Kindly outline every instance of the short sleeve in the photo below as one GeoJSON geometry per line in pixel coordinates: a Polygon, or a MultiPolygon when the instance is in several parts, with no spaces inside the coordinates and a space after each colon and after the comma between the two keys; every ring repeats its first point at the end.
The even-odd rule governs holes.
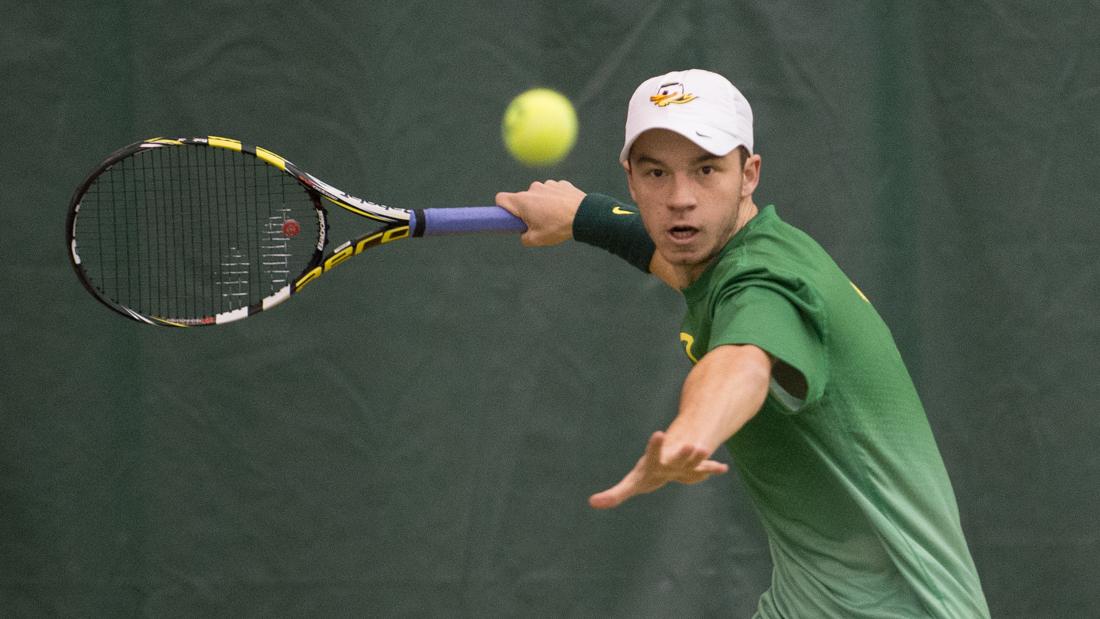
{"type": "Polygon", "coordinates": [[[726,344],[755,345],[801,374],[806,383],[805,398],[799,398],[789,393],[773,378],[771,390],[773,395],[790,412],[798,412],[814,405],[823,395],[827,374],[825,348],[823,340],[824,329],[818,304],[807,298],[806,290],[794,291],[778,289],[774,286],[749,285],[740,287],[734,292],[719,299],[713,307],[712,325],[707,350],[726,344]]]}

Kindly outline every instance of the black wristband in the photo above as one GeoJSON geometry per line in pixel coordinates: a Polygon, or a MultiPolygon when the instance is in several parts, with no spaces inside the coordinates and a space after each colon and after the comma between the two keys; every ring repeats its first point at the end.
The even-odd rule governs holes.
{"type": "Polygon", "coordinates": [[[589,193],[581,203],[573,221],[573,236],[575,240],[603,249],[623,259],[643,272],[648,273],[655,246],[645,229],[636,207],[616,200],[606,195],[589,193]]]}

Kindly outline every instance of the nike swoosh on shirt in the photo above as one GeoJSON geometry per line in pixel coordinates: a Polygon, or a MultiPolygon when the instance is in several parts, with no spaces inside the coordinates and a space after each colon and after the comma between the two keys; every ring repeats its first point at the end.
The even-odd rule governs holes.
{"type": "Polygon", "coordinates": [[[637,214],[634,211],[628,210],[616,205],[613,208],[611,212],[616,215],[633,215],[637,214]]]}

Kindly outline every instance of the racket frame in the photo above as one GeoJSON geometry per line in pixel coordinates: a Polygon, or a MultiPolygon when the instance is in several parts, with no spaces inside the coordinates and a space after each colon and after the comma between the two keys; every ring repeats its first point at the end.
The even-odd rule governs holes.
{"type": "MultiPolygon", "coordinates": [[[[182,138],[157,137],[128,145],[109,155],[79,185],[71,198],[66,223],[66,231],[70,262],[82,284],[97,300],[125,317],[145,324],[169,327],[188,327],[226,324],[260,313],[280,304],[336,266],[368,249],[413,236],[425,236],[426,211],[467,211],[458,208],[409,210],[391,207],[362,199],[341,190],[304,171],[287,159],[265,148],[248,144],[235,139],[216,136],[182,138]],[[254,157],[290,176],[310,193],[319,219],[318,236],[314,254],[303,271],[297,275],[285,286],[255,303],[201,318],[181,319],[147,315],[111,299],[90,281],[83,268],[76,234],[82,198],[95,181],[116,164],[145,150],[175,147],[205,147],[225,149],[254,157]],[[324,251],[329,242],[328,214],[318,196],[349,212],[388,225],[339,245],[326,255],[324,251]]],[[[511,216],[494,212],[499,207],[480,207],[490,211],[492,222],[476,224],[486,231],[521,231],[526,228],[511,216]]],[[[437,234],[476,232],[476,228],[467,225],[453,230],[438,230],[437,234]]]]}

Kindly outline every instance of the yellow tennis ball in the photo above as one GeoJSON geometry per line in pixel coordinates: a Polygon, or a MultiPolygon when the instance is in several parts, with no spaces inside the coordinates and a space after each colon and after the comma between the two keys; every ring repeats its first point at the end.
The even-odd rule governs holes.
{"type": "Polygon", "coordinates": [[[565,96],[553,90],[545,88],[536,88],[525,92],[513,99],[506,109],[502,123],[503,140],[507,149],[515,159],[528,166],[545,166],[554,164],[566,157],[574,145],[577,137],[578,122],[573,106],[565,96]]]}

